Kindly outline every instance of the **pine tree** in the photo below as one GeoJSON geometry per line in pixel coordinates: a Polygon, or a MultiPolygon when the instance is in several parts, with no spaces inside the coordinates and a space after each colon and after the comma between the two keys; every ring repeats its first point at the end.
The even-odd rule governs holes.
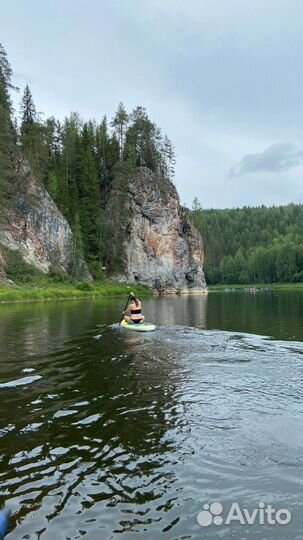
{"type": "Polygon", "coordinates": [[[57,203],[59,180],[62,173],[62,151],[61,128],[60,122],[56,121],[54,117],[52,117],[47,119],[43,127],[44,134],[43,143],[45,158],[45,172],[42,179],[48,191],[51,190],[51,195],[57,203]]]}
{"type": "Polygon", "coordinates": [[[8,205],[12,191],[12,183],[14,174],[13,159],[13,151],[14,149],[8,114],[4,107],[0,104],[0,205],[8,205]]]}
{"type": "Polygon", "coordinates": [[[97,159],[99,175],[99,181],[101,193],[101,199],[104,204],[106,199],[105,196],[107,186],[109,182],[109,175],[107,158],[108,134],[107,120],[106,116],[104,116],[101,123],[96,130],[96,147],[97,159]]]}
{"type": "Polygon", "coordinates": [[[77,113],[72,113],[69,118],[66,118],[62,126],[61,141],[62,145],[61,162],[61,167],[60,174],[58,178],[58,196],[57,198],[59,207],[66,217],[71,225],[72,225],[74,219],[75,213],[79,212],[79,198],[77,180],[79,164],[79,155],[81,151],[81,137],[82,121],[77,113]]]}
{"type": "Polygon", "coordinates": [[[0,42],[0,104],[7,112],[11,121],[11,116],[13,111],[12,107],[12,103],[10,95],[10,89],[16,89],[12,84],[12,80],[13,72],[8,60],[6,52],[2,44],[0,42]]]}
{"type": "Polygon", "coordinates": [[[89,124],[85,122],[81,135],[81,140],[78,155],[77,180],[77,184],[79,195],[80,209],[79,214],[82,233],[84,244],[84,250],[88,259],[95,260],[99,258],[99,240],[100,236],[98,228],[100,205],[100,196],[96,156],[94,151],[95,145],[94,134],[89,124]]]}
{"type": "Polygon", "coordinates": [[[111,123],[112,126],[115,130],[118,139],[119,145],[119,156],[120,160],[123,160],[124,145],[125,139],[125,135],[129,119],[129,117],[124,106],[122,102],[120,102],[116,113],[111,123]]]}
{"type": "Polygon", "coordinates": [[[26,85],[22,99],[21,106],[21,121],[24,132],[33,124],[38,121],[38,117],[36,109],[30,89],[28,85],[26,85]]]}
{"type": "Polygon", "coordinates": [[[14,151],[14,143],[12,119],[12,104],[9,91],[14,88],[11,81],[13,73],[4,48],[0,43],[0,203],[4,204],[8,204],[12,191],[12,184],[14,173],[13,155],[14,151]]]}
{"type": "Polygon", "coordinates": [[[21,103],[21,119],[20,138],[22,154],[28,159],[30,164],[40,180],[43,181],[47,175],[46,171],[48,163],[47,148],[45,144],[44,135],[45,129],[40,121],[29,86],[26,85],[21,103]]]}
{"type": "Polygon", "coordinates": [[[166,162],[167,174],[168,179],[171,180],[173,179],[175,172],[175,167],[176,161],[174,149],[172,144],[168,137],[165,134],[164,141],[164,154],[166,162]]]}
{"type": "Polygon", "coordinates": [[[126,159],[132,159],[134,166],[144,166],[149,168],[156,173],[159,161],[159,155],[157,147],[157,143],[159,134],[157,126],[149,119],[145,108],[141,106],[137,106],[133,111],[130,117],[130,125],[126,133],[125,149],[126,159]]]}

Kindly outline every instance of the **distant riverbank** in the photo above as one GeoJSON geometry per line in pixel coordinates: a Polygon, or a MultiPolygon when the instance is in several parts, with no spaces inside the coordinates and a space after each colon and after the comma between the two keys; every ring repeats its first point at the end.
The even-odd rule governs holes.
{"type": "Polygon", "coordinates": [[[131,290],[140,296],[152,295],[152,291],[148,287],[123,284],[109,281],[101,282],[62,283],[46,283],[28,284],[0,285],[0,303],[15,302],[44,301],[53,300],[76,299],[91,297],[127,297],[131,290]]]}
{"type": "Polygon", "coordinates": [[[256,291],[273,290],[290,290],[303,289],[303,283],[277,283],[272,285],[264,284],[222,284],[208,285],[209,292],[217,292],[215,291],[221,292],[226,290],[226,292],[230,292],[248,289],[255,289],[256,291]]]}

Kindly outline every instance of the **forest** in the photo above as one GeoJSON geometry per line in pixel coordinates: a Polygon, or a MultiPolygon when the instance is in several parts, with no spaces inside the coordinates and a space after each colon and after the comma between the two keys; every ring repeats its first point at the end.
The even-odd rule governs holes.
{"type": "Polygon", "coordinates": [[[167,136],[163,136],[159,127],[151,121],[144,107],[138,106],[129,114],[121,102],[112,119],[108,120],[105,114],[99,123],[95,120],[83,121],[77,112],[72,113],[62,121],[53,117],[45,118],[37,111],[31,91],[27,84],[21,96],[19,112],[13,109],[12,92],[20,91],[12,85],[13,71],[4,48],[0,43],[0,200],[2,205],[12,203],[16,186],[15,169],[14,162],[16,155],[28,160],[35,175],[43,184],[67,220],[73,232],[74,242],[73,250],[74,258],[70,273],[77,278],[77,262],[84,256],[94,277],[102,277],[101,269],[105,267],[110,270],[119,270],[123,264],[123,221],[126,217],[123,212],[128,178],[139,167],[147,167],[155,173],[155,181],[159,183],[159,187],[168,186],[174,175],[175,156],[173,147],[167,136]],[[110,205],[107,204],[114,192],[110,205]]]}
{"type": "Polygon", "coordinates": [[[230,209],[214,209],[204,210],[196,197],[192,204],[191,218],[203,237],[205,249],[205,269],[207,284],[224,283],[228,284],[263,283],[272,284],[278,282],[303,282],[303,204],[291,204],[284,206],[262,207],[249,207],[230,209]]]}

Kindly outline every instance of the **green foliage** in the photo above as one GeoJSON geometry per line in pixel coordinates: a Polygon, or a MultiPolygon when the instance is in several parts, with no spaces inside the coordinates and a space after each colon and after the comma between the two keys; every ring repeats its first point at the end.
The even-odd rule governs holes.
{"type": "Polygon", "coordinates": [[[22,99],[21,106],[21,116],[20,139],[20,143],[22,154],[30,162],[33,169],[37,176],[43,179],[48,173],[47,166],[48,168],[47,150],[45,144],[44,137],[46,128],[39,119],[30,89],[28,85],[26,85],[22,99]]]}
{"type": "MultiPolygon", "coordinates": [[[[64,299],[73,299],[89,297],[121,297],[125,300],[128,296],[131,289],[130,285],[120,284],[109,281],[95,282],[92,287],[81,289],[74,284],[54,283],[42,283],[37,286],[32,284],[20,285],[12,287],[0,285],[0,302],[28,301],[39,300],[64,299]]],[[[148,288],[143,286],[136,286],[135,294],[141,297],[151,295],[152,291],[148,288]]]]}
{"type": "Polygon", "coordinates": [[[47,190],[51,197],[55,200],[56,200],[58,193],[58,179],[55,171],[51,170],[50,170],[48,174],[46,185],[47,190]]]}
{"type": "Polygon", "coordinates": [[[13,158],[12,156],[14,144],[14,131],[12,117],[12,104],[10,95],[10,91],[13,87],[11,81],[13,73],[12,69],[8,61],[6,53],[1,43],[0,44],[0,199],[1,203],[7,205],[11,197],[13,177],[14,175],[13,158]]]}
{"type": "Polygon", "coordinates": [[[129,126],[126,132],[125,141],[124,158],[132,163],[134,167],[139,167],[143,166],[148,168],[162,177],[171,180],[173,177],[174,172],[175,156],[173,147],[167,136],[163,138],[160,130],[155,123],[150,120],[144,107],[140,106],[135,108],[130,116],[129,126]]]}
{"type": "Polygon", "coordinates": [[[12,84],[12,79],[13,73],[12,68],[8,60],[6,52],[2,44],[0,42],[0,105],[7,111],[9,116],[11,116],[13,111],[12,110],[12,103],[10,95],[10,90],[14,88],[12,84]]]}
{"type": "Polygon", "coordinates": [[[6,274],[8,278],[15,282],[23,283],[27,283],[38,277],[42,275],[42,273],[35,266],[25,262],[21,255],[19,251],[9,250],[5,250],[6,270],[6,274]]]}
{"type": "Polygon", "coordinates": [[[93,291],[94,289],[93,283],[85,281],[87,282],[81,282],[76,285],[77,289],[83,291],[93,291]]]}
{"type": "Polygon", "coordinates": [[[112,126],[115,130],[118,139],[119,145],[119,157],[121,161],[123,158],[125,135],[126,130],[129,119],[129,117],[126,111],[122,102],[120,102],[116,113],[111,123],[112,126]]]}
{"type": "Polygon", "coordinates": [[[9,202],[12,190],[12,185],[14,174],[12,155],[13,144],[11,128],[10,127],[10,121],[8,112],[0,103],[0,199],[1,203],[7,205],[9,202]]]}
{"type": "Polygon", "coordinates": [[[127,193],[128,195],[128,181],[135,170],[133,164],[128,161],[120,161],[115,164],[113,171],[112,191],[108,206],[102,216],[101,228],[103,241],[102,244],[102,259],[104,266],[115,271],[123,270],[124,266],[124,248],[125,232],[128,216],[127,193]]]}
{"type": "Polygon", "coordinates": [[[195,225],[201,233],[205,244],[205,267],[206,279],[209,284],[220,283],[251,283],[296,282],[303,281],[303,241],[302,237],[303,225],[303,205],[297,204],[291,204],[286,206],[266,208],[265,206],[254,208],[215,210],[202,210],[197,197],[194,201],[191,217],[195,225]]]}
{"type": "Polygon", "coordinates": [[[47,276],[48,280],[54,283],[65,283],[63,284],[73,283],[73,281],[72,277],[64,272],[60,271],[57,267],[52,265],[49,269],[47,276]]]}

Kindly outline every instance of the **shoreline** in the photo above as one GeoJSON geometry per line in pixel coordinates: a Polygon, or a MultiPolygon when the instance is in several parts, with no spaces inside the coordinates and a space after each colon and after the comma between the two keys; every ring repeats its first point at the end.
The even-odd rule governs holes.
{"type": "MultiPolygon", "coordinates": [[[[0,285],[0,305],[3,304],[41,302],[91,299],[104,298],[119,298],[127,296],[133,290],[137,294],[141,296],[154,296],[153,290],[145,286],[130,284],[118,284],[114,282],[105,283],[99,282],[87,285],[80,283],[75,285],[69,284],[54,283],[38,284],[35,286],[31,284],[7,285],[0,285]]],[[[270,286],[263,284],[253,284],[209,285],[205,291],[193,293],[176,295],[181,297],[186,296],[204,296],[210,293],[224,292],[229,293],[243,291],[250,288],[256,289],[256,292],[261,292],[269,286],[268,292],[272,292],[290,290],[303,290],[303,283],[282,283],[270,286]]],[[[158,296],[173,296],[170,294],[164,294],[158,296]]]]}
{"type": "Polygon", "coordinates": [[[96,282],[94,285],[90,283],[88,284],[57,284],[53,283],[39,284],[35,286],[31,284],[0,285],[0,305],[4,304],[34,302],[44,302],[55,301],[92,299],[101,298],[111,298],[128,297],[131,291],[141,296],[152,296],[152,291],[148,287],[142,286],[135,286],[128,284],[120,285],[122,284],[96,282]]]}
{"type": "Polygon", "coordinates": [[[253,284],[224,284],[208,285],[208,289],[209,293],[214,292],[234,292],[243,291],[246,289],[256,289],[257,292],[263,292],[262,289],[267,289],[267,292],[270,292],[282,290],[303,290],[303,283],[278,283],[270,285],[261,283],[253,284]]]}

